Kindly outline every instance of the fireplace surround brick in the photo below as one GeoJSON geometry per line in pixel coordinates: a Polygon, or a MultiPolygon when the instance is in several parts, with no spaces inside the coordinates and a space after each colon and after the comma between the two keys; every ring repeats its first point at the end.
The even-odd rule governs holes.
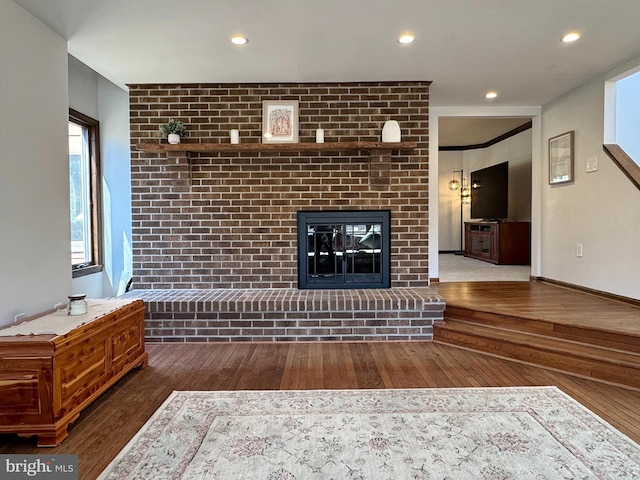
{"type": "Polygon", "coordinates": [[[432,340],[433,322],[443,320],[445,304],[444,299],[429,287],[411,288],[332,290],[265,289],[189,289],[135,290],[126,294],[127,297],[144,299],[146,309],[145,333],[147,342],[218,342],[241,341],[359,341],[382,340],[432,340]]]}
{"type": "MultiPolygon", "coordinates": [[[[419,287],[428,286],[428,126],[429,82],[375,82],[369,83],[285,84],[130,84],[134,288],[139,289],[289,289],[297,287],[296,214],[298,210],[391,209],[391,287],[419,287]],[[388,179],[382,183],[370,175],[371,163],[367,152],[316,152],[204,153],[192,154],[189,166],[170,156],[136,150],[137,143],[158,141],[158,127],[173,117],[186,123],[189,134],[184,143],[229,142],[229,129],[239,129],[241,142],[261,142],[262,100],[299,100],[299,142],[315,142],[315,128],[324,128],[326,142],[357,141],[378,141],[385,120],[394,119],[400,123],[404,140],[418,142],[416,150],[395,152],[386,166],[388,179]]],[[[341,327],[357,329],[366,338],[369,325],[341,327]]],[[[187,336],[193,330],[185,325],[182,332],[187,336]]],[[[399,327],[386,325],[387,330],[399,327]]]]}

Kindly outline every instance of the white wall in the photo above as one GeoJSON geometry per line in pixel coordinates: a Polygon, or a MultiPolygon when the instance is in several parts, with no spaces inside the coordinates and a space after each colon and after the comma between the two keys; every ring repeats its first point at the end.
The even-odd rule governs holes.
{"type": "Polygon", "coordinates": [[[640,235],[640,192],[602,150],[604,123],[604,89],[608,74],[593,80],[544,106],[542,111],[543,155],[541,258],[541,276],[548,278],[640,300],[640,256],[638,252],[638,239],[640,235]],[[548,181],[548,149],[545,145],[549,138],[571,130],[575,131],[575,180],[570,183],[549,186],[548,181]],[[585,173],[585,161],[592,157],[598,157],[599,168],[597,172],[585,173]],[[576,246],[580,242],[583,246],[583,258],[576,257],[576,246]]]}
{"type": "Polygon", "coordinates": [[[13,321],[15,315],[23,312],[30,316],[51,308],[56,304],[66,302],[71,289],[70,245],[67,134],[67,42],[12,1],[0,0],[0,223],[2,231],[0,238],[0,325],[5,325],[13,321]]]}
{"type": "Polygon", "coordinates": [[[100,121],[100,154],[102,171],[103,219],[103,271],[73,279],[73,293],[84,293],[93,298],[114,296],[124,292],[124,287],[131,276],[132,268],[131,247],[131,202],[129,112],[128,93],[73,57],[69,55],[69,107],[100,121]]]}
{"type": "MultiPolygon", "coordinates": [[[[483,168],[509,161],[509,183],[508,218],[512,221],[531,221],[532,181],[532,130],[529,129],[494,145],[486,148],[458,151],[451,151],[439,152],[439,251],[458,250],[460,247],[460,205],[459,192],[448,190],[448,183],[452,178],[452,171],[463,168],[465,180],[468,184],[471,172],[483,168]]],[[[471,209],[470,205],[463,205],[463,221],[471,220],[470,213],[471,209]]]]}
{"type": "Polygon", "coordinates": [[[98,82],[99,74],[72,56],[68,54],[68,79],[69,107],[94,119],[99,120],[98,90],[98,82]]]}
{"type": "Polygon", "coordinates": [[[104,248],[105,246],[103,296],[113,296],[124,293],[127,281],[132,277],[133,264],[131,244],[132,240],[130,145],[129,114],[129,94],[100,75],[98,85],[101,137],[103,181],[102,185],[104,229],[104,248]]]}
{"type": "MultiPolygon", "coordinates": [[[[459,180],[459,173],[452,173],[463,168],[463,151],[443,151],[439,152],[438,207],[438,229],[439,251],[457,251],[462,249],[460,234],[461,230],[460,226],[461,222],[460,211],[461,205],[459,191],[452,191],[448,188],[448,184],[454,177],[459,180]]],[[[463,205],[463,216],[465,211],[469,209],[469,205],[463,205]]],[[[468,171],[464,174],[468,179],[468,171]]]]}

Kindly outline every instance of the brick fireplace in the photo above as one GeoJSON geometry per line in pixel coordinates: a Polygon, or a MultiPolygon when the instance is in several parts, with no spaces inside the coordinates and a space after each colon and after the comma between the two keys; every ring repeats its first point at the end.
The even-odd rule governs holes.
{"type": "Polygon", "coordinates": [[[433,322],[443,318],[444,300],[428,287],[428,124],[429,82],[380,82],[332,84],[228,84],[130,85],[134,290],[128,294],[146,300],[146,336],[148,341],[173,342],[356,340],[422,340],[432,338],[433,322]],[[299,143],[292,145],[261,145],[263,100],[297,100],[299,104],[299,143]],[[334,254],[333,274],[343,275],[352,285],[299,289],[298,245],[330,229],[331,253],[317,242],[311,252],[319,257],[306,263],[309,283],[327,277],[325,260],[334,254]],[[298,212],[342,213],[387,212],[388,236],[382,241],[383,221],[368,218],[363,220],[315,219],[298,234],[298,212]],[[160,145],[158,127],[172,118],[185,122],[189,135],[176,150],[160,145]],[[400,122],[403,144],[393,150],[379,143],[383,124],[391,118],[400,122]],[[242,149],[229,145],[229,130],[239,129],[242,149]],[[324,128],[325,146],[315,145],[316,128],[324,128]],[[379,277],[384,284],[370,285],[379,277]]]}
{"type": "Polygon", "coordinates": [[[298,287],[296,217],[300,210],[387,210],[391,212],[390,287],[420,287],[428,285],[428,128],[429,82],[379,82],[371,83],[283,84],[130,84],[134,288],[138,289],[289,288],[298,287]],[[230,129],[239,129],[242,143],[261,143],[262,100],[299,100],[299,142],[315,142],[315,129],[324,128],[326,142],[379,141],[385,120],[397,119],[402,130],[402,140],[415,142],[418,147],[409,151],[392,151],[390,158],[359,150],[239,152],[198,152],[180,160],[166,154],[137,151],[140,142],[159,142],[158,127],[172,118],[185,122],[189,134],[184,143],[228,143],[230,129]]]}

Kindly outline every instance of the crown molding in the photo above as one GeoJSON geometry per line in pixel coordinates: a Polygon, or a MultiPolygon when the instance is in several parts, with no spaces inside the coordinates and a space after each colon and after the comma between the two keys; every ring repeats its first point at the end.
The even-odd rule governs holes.
{"type": "Polygon", "coordinates": [[[516,128],[494,138],[484,143],[480,144],[469,145],[463,146],[440,146],[438,151],[460,151],[486,148],[496,144],[525,131],[532,128],[532,121],[530,121],[516,128]]]}

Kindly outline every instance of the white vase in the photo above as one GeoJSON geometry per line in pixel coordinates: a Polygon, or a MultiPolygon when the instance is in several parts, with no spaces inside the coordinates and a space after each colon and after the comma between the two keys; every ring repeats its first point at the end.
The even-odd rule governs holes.
{"type": "Polygon", "coordinates": [[[180,142],[180,135],[176,134],[168,134],[168,140],[169,144],[179,144],[180,142]]]}
{"type": "Polygon", "coordinates": [[[394,120],[388,120],[384,125],[382,132],[382,142],[401,142],[401,131],[398,122],[394,120]]]}

